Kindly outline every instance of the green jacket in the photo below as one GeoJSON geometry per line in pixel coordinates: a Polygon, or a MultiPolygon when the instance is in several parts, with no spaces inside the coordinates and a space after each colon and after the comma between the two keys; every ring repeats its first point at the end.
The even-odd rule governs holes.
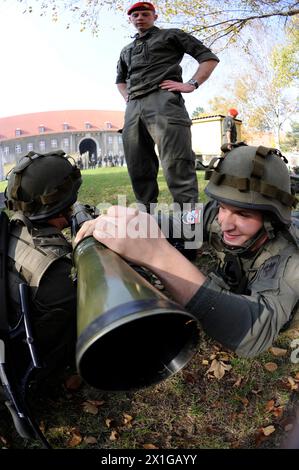
{"type": "Polygon", "coordinates": [[[128,88],[129,98],[133,99],[151,92],[158,89],[161,82],[167,79],[182,82],[182,69],[179,64],[182,60],[185,53],[190,55],[200,63],[210,60],[214,60],[219,61],[218,57],[214,54],[201,41],[179,29],[160,29],[154,26],[150,29],[141,38],[137,33],[134,41],[122,49],[117,66],[117,72],[116,83],[126,83],[128,88]]]}

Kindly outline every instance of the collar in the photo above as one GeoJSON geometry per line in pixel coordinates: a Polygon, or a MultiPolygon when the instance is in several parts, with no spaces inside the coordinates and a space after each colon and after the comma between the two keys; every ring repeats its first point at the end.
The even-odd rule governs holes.
{"type": "Polygon", "coordinates": [[[157,28],[159,27],[153,26],[147,30],[144,34],[140,35],[141,34],[137,32],[133,37],[135,39],[143,38],[148,36],[155,32],[157,32],[161,29],[157,28]]]}

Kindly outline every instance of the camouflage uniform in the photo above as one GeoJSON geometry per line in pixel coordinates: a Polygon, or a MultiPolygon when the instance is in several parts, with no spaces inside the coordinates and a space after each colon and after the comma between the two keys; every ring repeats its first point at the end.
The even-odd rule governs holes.
{"type": "Polygon", "coordinates": [[[271,345],[283,327],[287,327],[292,318],[299,315],[299,252],[296,240],[287,226],[291,223],[291,208],[295,203],[295,199],[290,190],[290,181],[286,165],[278,151],[262,147],[249,147],[245,146],[234,149],[223,158],[212,172],[206,192],[214,201],[209,202],[205,208],[204,223],[204,237],[215,250],[218,260],[218,266],[216,272],[209,274],[206,281],[188,303],[185,308],[196,315],[207,334],[225,346],[235,351],[241,356],[252,357],[267,349],[271,345]],[[256,252],[249,249],[262,234],[257,234],[256,238],[244,247],[230,247],[223,242],[220,226],[217,219],[219,201],[237,207],[263,211],[264,219],[263,236],[267,231],[268,239],[256,252]]]}

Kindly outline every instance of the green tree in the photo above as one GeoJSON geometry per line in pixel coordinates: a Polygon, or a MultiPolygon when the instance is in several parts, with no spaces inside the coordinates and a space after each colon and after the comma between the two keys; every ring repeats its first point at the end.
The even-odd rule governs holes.
{"type": "Polygon", "coordinates": [[[283,151],[299,151],[299,123],[298,121],[296,122],[292,122],[291,125],[291,131],[287,132],[286,137],[284,141],[281,146],[283,151]]]}
{"type": "Polygon", "coordinates": [[[191,116],[194,120],[194,118],[198,118],[199,117],[205,113],[204,108],[203,108],[199,106],[192,112],[192,116],[191,116]]]}

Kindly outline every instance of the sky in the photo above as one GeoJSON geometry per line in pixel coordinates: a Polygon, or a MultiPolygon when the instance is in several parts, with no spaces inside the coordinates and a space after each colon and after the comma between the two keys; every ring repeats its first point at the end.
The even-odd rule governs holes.
{"type": "MultiPolygon", "coordinates": [[[[0,1],[0,11],[1,25],[0,29],[1,61],[0,117],[44,111],[75,109],[124,110],[125,104],[115,85],[116,64],[122,47],[130,42],[135,30],[128,22],[126,15],[120,13],[104,12],[103,23],[99,37],[94,37],[88,32],[80,32],[80,24],[74,24],[67,31],[64,20],[53,23],[49,16],[41,17],[38,13],[22,14],[23,7],[14,0],[0,1]]],[[[199,106],[203,106],[216,92],[215,83],[219,83],[221,72],[217,67],[211,78],[193,94],[184,94],[187,109],[190,113],[199,106]]],[[[198,64],[192,59],[184,60],[184,80],[190,79],[198,64]]]]}

